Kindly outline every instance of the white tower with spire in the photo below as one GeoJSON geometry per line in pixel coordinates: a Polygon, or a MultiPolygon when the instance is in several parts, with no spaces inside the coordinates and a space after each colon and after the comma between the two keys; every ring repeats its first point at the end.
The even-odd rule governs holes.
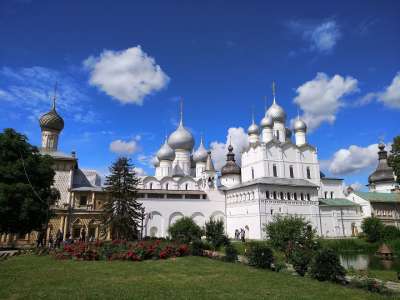
{"type": "Polygon", "coordinates": [[[206,165],[208,154],[203,142],[203,137],[201,137],[200,145],[199,145],[198,149],[194,152],[193,157],[193,159],[195,163],[195,174],[196,178],[201,178],[202,175],[206,168],[206,165]]]}
{"type": "Polygon", "coordinates": [[[256,124],[254,118],[254,114],[253,112],[252,119],[252,123],[248,128],[248,140],[250,145],[254,145],[258,143],[259,141],[259,128],[256,124]]]}
{"type": "Polygon", "coordinates": [[[175,152],[175,158],[172,164],[172,176],[190,176],[191,172],[191,159],[190,154],[192,151],[194,144],[194,140],[193,136],[190,131],[185,128],[183,124],[183,103],[181,100],[180,113],[180,122],[178,128],[169,136],[168,140],[168,144],[175,152]]]}
{"type": "Polygon", "coordinates": [[[211,151],[208,151],[207,154],[206,166],[202,176],[203,178],[203,188],[208,190],[212,190],[217,188],[217,176],[215,168],[212,159],[211,155],[211,151]]]}
{"type": "Polygon", "coordinates": [[[299,113],[293,125],[293,129],[295,134],[295,142],[297,146],[301,146],[306,144],[307,143],[306,138],[307,127],[305,123],[301,118],[300,120],[299,113]]]}
{"type": "Polygon", "coordinates": [[[175,158],[175,153],[173,149],[169,146],[167,141],[167,137],[165,137],[165,141],[164,143],[158,151],[157,154],[157,158],[159,162],[158,169],[158,177],[162,177],[171,176],[172,172],[172,162],[175,158]]]}
{"type": "Polygon", "coordinates": [[[280,106],[276,103],[276,99],[275,82],[273,82],[272,85],[273,100],[273,104],[270,107],[267,112],[267,115],[271,117],[273,121],[273,132],[276,139],[277,140],[281,142],[285,142],[286,140],[286,127],[285,129],[286,114],[282,107],[280,106]]]}
{"type": "Polygon", "coordinates": [[[273,131],[273,127],[274,123],[272,118],[268,115],[267,109],[265,109],[265,115],[263,119],[261,120],[260,125],[262,133],[262,142],[267,143],[273,140],[274,136],[273,131]]]}

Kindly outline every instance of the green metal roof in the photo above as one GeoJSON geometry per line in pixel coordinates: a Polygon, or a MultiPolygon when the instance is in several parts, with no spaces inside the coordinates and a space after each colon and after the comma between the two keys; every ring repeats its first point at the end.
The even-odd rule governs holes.
{"type": "Polygon", "coordinates": [[[400,193],[389,193],[369,192],[354,192],[356,195],[370,202],[395,203],[400,203],[400,193]]]}
{"type": "Polygon", "coordinates": [[[347,199],[343,198],[320,198],[319,201],[320,205],[333,206],[337,206],[335,207],[342,206],[359,206],[359,205],[347,199]]]}

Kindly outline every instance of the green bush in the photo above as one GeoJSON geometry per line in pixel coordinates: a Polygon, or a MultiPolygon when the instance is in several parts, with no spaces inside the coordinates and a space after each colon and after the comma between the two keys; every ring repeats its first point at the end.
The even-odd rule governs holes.
{"type": "Polygon", "coordinates": [[[273,253],[271,249],[267,244],[258,242],[251,242],[249,243],[248,244],[248,248],[246,252],[246,257],[248,258],[249,264],[249,265],[261,268],[271,268],[271,264],[272,264],[274,260],[273,253]]]}
{"type": "Polygon", "coordinates": [[[193,256],[201,256],[203,255],[203,251],[207,249],[204,248],[206,248],[204,242],[200,239],[194,239],[191,244],[191,252],[193,256]]]}
{"type": "Polygon", "coordinates": [[[225,261],[230,262],[236,262],[238,259],[238,252],[234,246],[230,243],[228,243],[225,247],[224,252],[225,250],[225,261]]]}
{"type": "Polygon", "coordinates": [[[271,223],[265,225],[264,231],[266,232],[269,238],[270,244],[276,249],[284,252],[287,260],[290,256],[291,252],[296,245],[301,245],[306,248],[311,249],[317,246],[315,240],[315,230],[311,227],[310,223],[304,220],[303,218],[295,216],[276,216],[271,223]]]}
{"type": "Polygon", "coordinates": [[[313,252],[310,250],[305,248],[297,247],[292,251],[290,258],[289,259],[289,260],[295,270],[300,276],[304,276],[306,273],[308,269],[309,265],[311,261],[313,252]]]}
{"type": "Polygon", "coordinates": [[[384,226],[383,233],[382,231],[383,238],[385,241],[389,241],[393,240],[398,239],[400,238],[400,228],[399,230],[396,226],[390,225],[386,225],[388,226],[384,226]]]}
{"type": "Polygon", "coordinates": [[[286,269],[287,267],[285,262],[281,261],[277,261],[275,262],[274,263],[274,270],[275,272],[279,272],[286,269]]]}
{"type": "Polygon", "coordinates": [[[168,230],[169,234],[170,234],[172,239],[180,242],[189,244],[192,240],[196,239],[200,239],[203,234],[203,231],[191,218],[187,217],[183,217],[170,226],[168,230]]]}
{"type": "Polygon", "coordinates": [[[317,252],[312,261],[310,267],[310,273],[312,277],[320,281],[326,281],[339,282],[343,281],[343,279],[346,273],[345,269],[341,266],[339,257],[334,250],[330,249],[323,248],[317,252]]]}
{"type": "Polygon", "coordinates": [[[379,241],[383,238],[384,228],[385,227],[381,220],[375,217],[368,217],[363,220],[361,226],[363,233],[365,234],[368,241],[373,243],[379,241]]]}
{"type": "Polygon", "coordinates": [[[359,238],[348,238],[344,239],[320,239],[320,243],[322,247],[331,249],[335,251],[340,253],[347,252],[354,252],[371,253],[375,253],[379,247],[379,243],[370,243],[363,239],[359,238]]]}
{"type": "Polygon", "coordinates": [[[390,295],[390,291],[385,287],[384,283],[372,278],[355,278],[351,280],[350,285],[354,287],[363,289],[367,290],[371,292],[383,294],[390,295]]]}
{"type": "Polygon", "coordinates": [[[222,219],[215,220],[211,217],[209,221],[205,223],[205,232],[207,241],[209,241],[213,247],[213,250],[217,250],[223,245],[227,245],[228,241],[230,240],[226,237],[224,227],[224,223],[222,219]]]}

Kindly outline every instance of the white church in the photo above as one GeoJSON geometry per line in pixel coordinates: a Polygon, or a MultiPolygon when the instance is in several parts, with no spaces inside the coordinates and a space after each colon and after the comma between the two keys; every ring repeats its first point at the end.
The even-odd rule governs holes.
{"type": "MultiPolygon", "coordinates": [[[[360,231],[363,218],[376,215],[387,224],[400,226],[400,194],[392,170],[387,163],[387,153],[383,145],[379,145],[379,160],[377,169],[369,178],[369,192],[351,192],[345,196],[343,179],[327,177],[321,172],[316,147],[307,143],[307,125],[298,117],[290,130],[286,124],[286,112],[277,102],[273,90],[273,102],[258,125],[253,118],[248,130],[248,145],[241,153],[241,166],[236,162],[232,144],[228,145],[226,152],[226,164],[219,170],[215,169],[211,152],[207,150],[202,139],[194,151],[195,142],[193,134],[184,126],[182,108],[179,126],[164,141],[157,153],[154,176],[142,176],[137,199],[143,204],[145,211],[143,235],[166,238],[170,225],[183,216],[191,217],[201,227],[211,218],[224,220],[227,235],[233,238],[236,229],[245,229],[246,239],[262,239],[266,237],[263,227],[276,216],[296,215],[308,220],[316,230],[319,236],[331,238],[356,236],[360,231]]],[[[64,119],[57,113],[54,98],[52,109],[39,119],[42,136],[41,153],[51,155],[54,159],[55,178],[54,187],[60,191],[61,197],[55,208],[55,215],[49,223],[47,235],[54,234],[59,228],[64,234],[71,233],[73,238],[78,238],[82,228],[87,232],[89,238],[103,238],[100,233],[100,219],[107,194],[100,181],[100,176],[94,171],[80,169],[76,153],[66,154],[58,150],[59,136],[64,127],[64,119]]],[[[19,243],[32,243],[35,239],[35,232],[18,239],[19,243]]],[[[0,239],[1,244],[11,240],[4,234],[0,239]]],[[[106,238],[111,238],[110,231],[106,238]]]]}
{"type": "Polygon", "coordinates": [[[254,119],[248,129],[248,146],[241,154],[241,167],[236,163],[232,145],[227,146],[226,163],[219,172],[215,170],[211,154],[205,147],[202,140],[194,151],[195,139],[184,125],[182,111],[178,128],[167,137],[157,153],[154,176],[143,176],[140,191],[140,199],[148,213],[146,224],[146,234],[152,236],[166,236],[168,227],[178,219],[184,216],[191,217],[201,226],[211,217],[224,219],[228,236],[233,237],[236,229],[245,229],[247,239],[265,239],[264,225],[278,215],[294,215],[303,217],[311,223],[320,236],[329,237],[355,236],[359,231],[363,213],[360,205],[345,198],[343,179],[326,177],[321,172],[316,148],[307,143],[307,125],[298,117],[294,123],[292,130],[286,127],[286,112],[277,103],[274,95],[273,102],[258,126],[254,119]]]}

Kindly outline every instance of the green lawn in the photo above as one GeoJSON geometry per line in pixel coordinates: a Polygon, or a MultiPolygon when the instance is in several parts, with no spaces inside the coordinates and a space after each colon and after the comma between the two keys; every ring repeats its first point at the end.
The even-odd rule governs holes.
{"type": "Polygon", "coordinates": [[[283,273],[275,273],[271,271],[257,269],[239,264],[232,264],[199,257],[188,257],[166,260],[137,262],[105,261],[94,262],[58,261],[51,257],[19,256],[0,262],[0,299],[149,299],[267,299],[358,299],[387,299],[361,290],[351,289],[328,283],[323,283],[307,278],[302,278],[283,273]]]}

